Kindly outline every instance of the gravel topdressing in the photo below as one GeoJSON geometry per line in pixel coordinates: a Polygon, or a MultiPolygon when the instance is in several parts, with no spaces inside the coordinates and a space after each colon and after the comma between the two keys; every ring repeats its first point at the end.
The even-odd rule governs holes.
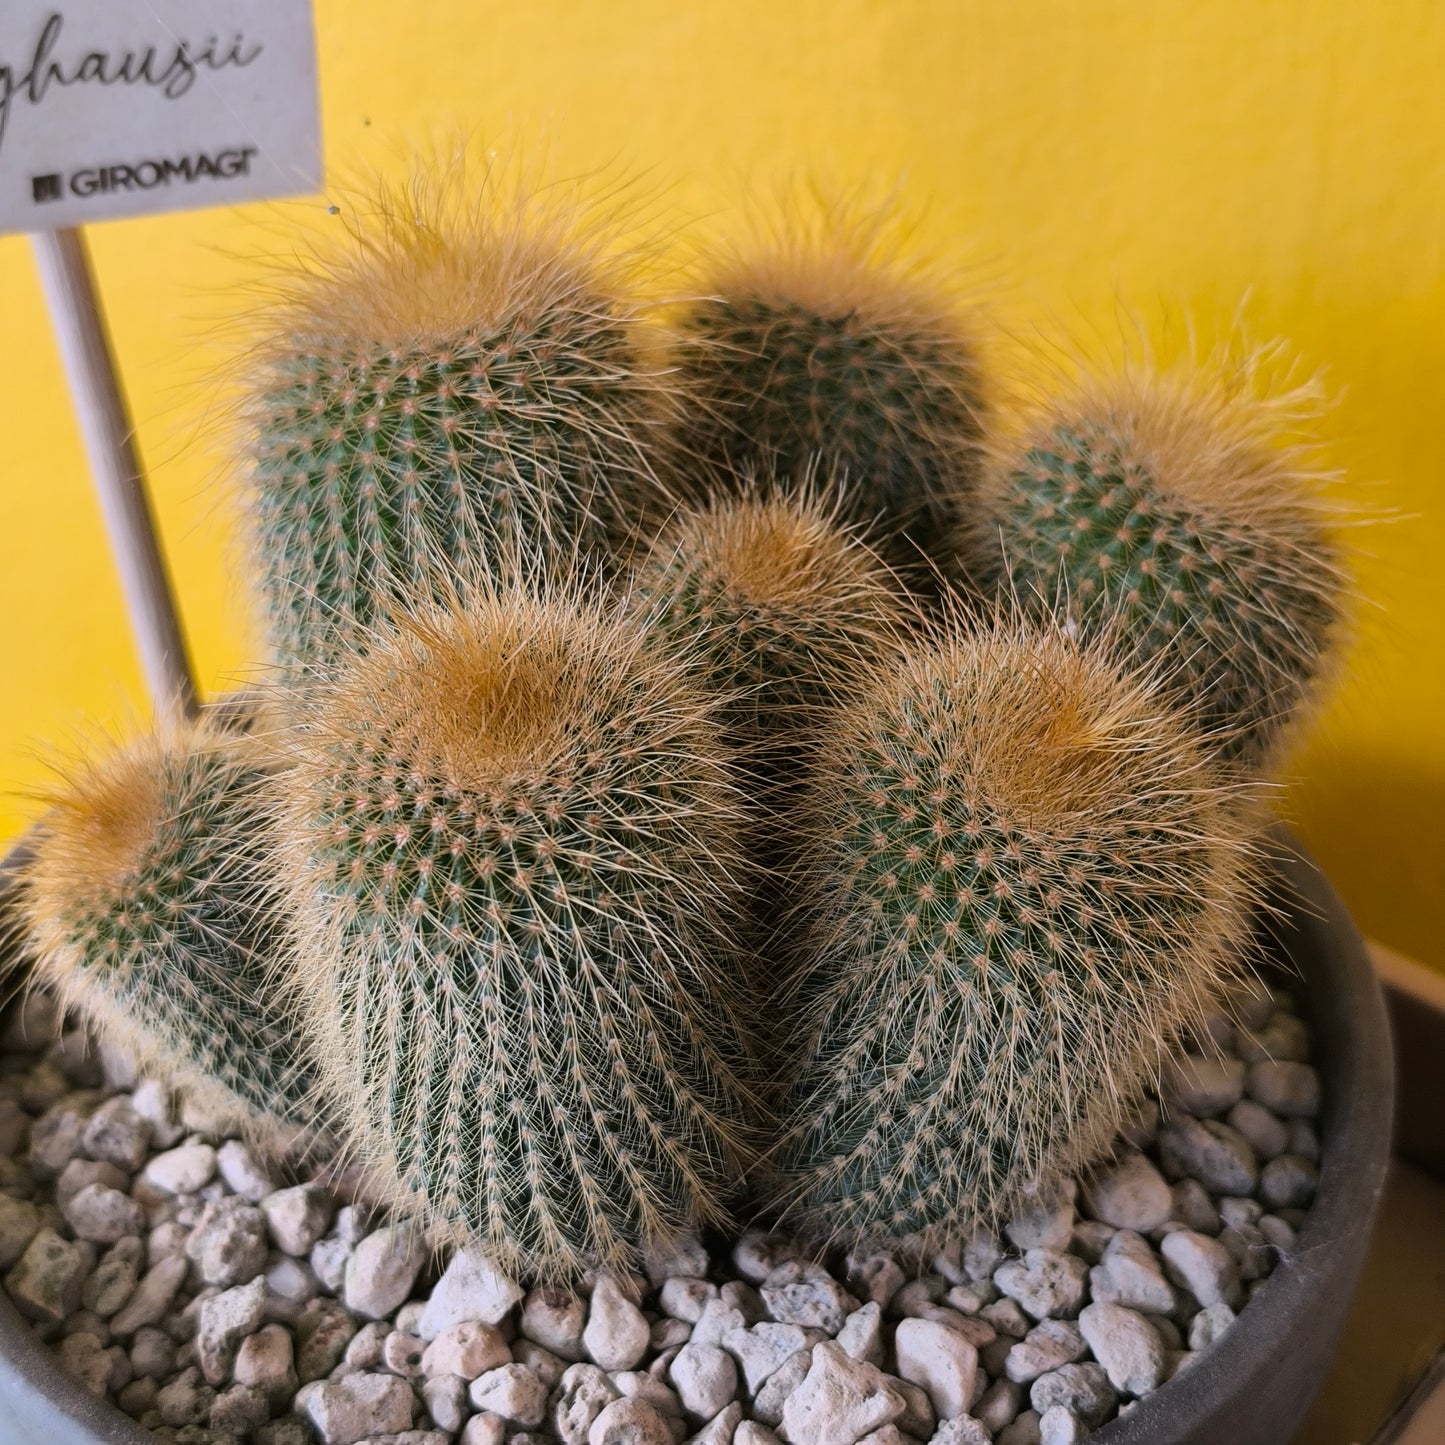
{"type": "Polygon", "coordinates": [[[1002,1238],[978,1235],[930,1259],[880,1253],[814,1263],[788,1237],[752,1232],[712,1250],[688,1240],[629,1282],[601,1276],[587,1291],[526,1290],[466,1250],[439,1273],[415,1233],[335,1197],[323,1183],[280,1177],[239,1142],[207,1132],[205,1119],[173,1114],[164,1089],[93,1049],[78,1028],[59,1034],[54,1006],[39,994],[12,1008],[0,1039],[0,1268],[9,1297],[84,1390],[109,1399],[165,1441],[225,1444],[525,1445],[560,1440],[569,1445],[911,1445],[1059,1445],[1078,1440],[1189,1365],[1225,1332],[1293,1240],[1317,1186],[1319,1078],[1309,1063],[1310,1037],[1286,994],[1244,993],[1209,1029],[1220,1052],[1180,1057],[1158,1106],[1128,1132],[1112,1165],[1008,1223],[1002,1238]]]}

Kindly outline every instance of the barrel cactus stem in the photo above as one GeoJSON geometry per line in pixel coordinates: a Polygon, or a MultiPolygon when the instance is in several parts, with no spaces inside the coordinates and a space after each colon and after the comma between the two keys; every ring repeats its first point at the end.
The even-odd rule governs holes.
{"type": "Polygon", "coordinates": [[[1038,618],[1064,612],[1087,636],[1109,635],[1130,657],[1159,666],[1202,726],[1221,736],[1225,755],[1254,766],[1266,761],[1331,664],[1340,628],[1347,584],[1324,493],[1299,444],[1296,412],[1314,396],[1309,387],[1272,395],[1258,383],[1268,354],[1231,365],[1212,363],[1198,369],[1135,367],[1083,381],[1041,404],[1015,435],[995,447],[987,472],[984,506],[958,550],[974,556],[1038,618]]]}
{"type": "Polygon", "coordinates": [[[37,830],[32,855],[22,874],[21,906],[37,981],[54,988],[63,1005],[76,1008],[99,1034],[221,1116],[275,1147],[306,1141],[329,1122],[306,1051],[295,1030],[294,1004],[273,976],[283,936],[279,899],[268,864],[264,794],[269,765],[261,743],[207,721],[153,734],[78,769],[37,830]]]}
{"type": "Polygon", "coordinates": [[[308,1019],[329,1081],[348,1103],[361,1159],[395,1191],[418,1198],[439,1234],[484,1246],[499,1262],[528,1275],[565,1279],[591,1267],[623,1267],[649,1244],[724,1216],[746,1136],[746,1055],[729,1000],[730,931],[737,889],[739,800],[708,700],[692,684],[686,664],[652,654],[630,618],[574,596],[482,589],[462,611],[421,611],[372,644],[303,708],[293,763],[279,784],[280,864],[295,916],[294,968],[312,984],[308,1019]]]}
{"type": "Polygon", "coordinates": [[[933,1241],[997,1224],[1034,1191],[1094,1161],[1153,1080],[1178,1032],[1198,1021],[1244,965],[1252,897],[1252,816],[1235,783],[1224,783],[1184,720],[1174,718],[1148,682],[1120,670],[1102,648],[1004,621],[962,628],[938,646],[921,644],[838,720],[801,817],[794,888],[795,1006],[804,1018],[789,1065],[791,1114],[775,1156],[774,1202],[806,1232],[852,1246],[907,1235],[933,1241]]]}

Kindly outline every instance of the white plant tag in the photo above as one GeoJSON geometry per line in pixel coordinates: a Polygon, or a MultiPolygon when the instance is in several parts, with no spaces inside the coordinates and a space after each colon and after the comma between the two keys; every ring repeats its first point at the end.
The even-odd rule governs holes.
{"type": "Polygon", "coordinates": [[[314,36],[310,0],[4,0],[0,7],[0,232],[49,230],[101,220],[313,192],[321,187],[321,166],[314,36]]]}

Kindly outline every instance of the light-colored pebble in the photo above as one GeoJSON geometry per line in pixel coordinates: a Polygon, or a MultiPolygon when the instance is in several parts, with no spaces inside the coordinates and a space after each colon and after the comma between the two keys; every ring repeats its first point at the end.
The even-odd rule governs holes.
{"type": "MultiPolygon", "coordinates": [[[[809,1338],[800,1326],[773,1322],[762,1322],[750,1327],[735,1326],[721,1333],[716,1341],[734,1357],[742,1368],[744,1384],[749,1394],[755,1394],[767,1379],[798,1353],[809,1348],[809,1338]]],[[[693,1343],[708,1343],[700,1340],[695,1329],[693,1343]]]]}
{"type": "Polygon", "coordinates": [[[1146,1240],[1133,1231],[1121,1230],[1110,1240],[1099,1265],[1090,1271],[1090,1288],[1094,1299],[1114,1303],[1146,1312],[1168,1313],[1173,1307],[1174,1297],[1159,1260],[1146,1240]]]}
{"type": "Polygon", "coordinates": [[[773,1320],[782,1323],[820,1329],[830,1336],[837,1333],[849,1313],[858,1308],[860,1302],[850,1294],[822,1267],[808,1262],[792,1260],[783,1263],[768,1275],[759,1292],[773,1320]]]}
{"type": "Polygon", "coordinates": [[[121,1337],[131,1335],[144,1326],[155,1325],[165,1316],[189,1269],[185,1256],[173,1255],[161,1259],[148,1270],[125,1305],[110,1321],[112,1332],[121,1337]]]}
{"type": "Polygon", "coordinates": [[[512,1355],[506,1342],[495,1327],[476,1321],[464,1321],[450,1327],[428,1344],[421,1358],[421,1371],[428,1376],[455,1375],[469,1382],[486,1372],[511,1362],[512,1355]]]}
{"type": "Polygon", "coordinates": [[[523,1296],[523,1291],[513,1280],[494,1266],[479,1249],[458,1249],[442,1276],[433,1289],[416,1331],[424,1340],[432,1340],[453,1325],[469,1319],[493,1325],[499,1325],[523,1296]]]}
{"type": "Polygon", "coordinates": [[[908,1319],[898,1325],[894,1343],[897,1371],[901,1378],[921,1386],[928,1394],[939,1416],[946,1418],[964,1413],[973,1400],[978,1361],[977,1349],[949,1326],[926,1320],[908,1319]]]}
{"type": "Polygon", "coordinates": [[[42,1219],[39,1209],[31,1202],[14,1199],[0,1193],[0,1269],[8,1269],[18,1261],[41,1227],[42,1219]]]}
{"type": "Polygon", "coordinates": [[[60,1341],[57,1353],[62,1369],[88,1393],[98,1398],[105,1398],[112,1362],[101,1340],[93,1334],[83,1332],[70,1335],[60,1341]]]}
{"type": "Polygon", "coordinates": [[[587,1445],[673,1445],[673,1435],[665,1417],[651,1405],[639,1399],[622,1398],[609,1403],[593,1421],[587,1436],[587,1445]]]}
{"type": "Polygon", "coordinates": [[[197,1425],[208,1418],[210,1409],[215,1397],[215,1390],[202,1380],[197,1366],[189,1366],[158,1391],[156,1402],[156,1408],[162,1424],[178,1427],[197,1425]]]}
{"type": "Polygon", "coordinates": [[[1172,1199],[1170,1187],[1153,1163],[1143,1154],[1133,1153],[1095,1174],[1084,1186],[1083,1197],[1085,1206],[1095,1219],[1117,1228],[1125,1228],[1144,1234],[1160,1226],[1169,1218],[1172,1199]]]}
{"type": "Polygon", "coordinates": [[[233,1192],[252,1203],[259,1203],[276,1189],[275,1182],[266,1168],[247,1145],[238,1140],[232,1139],[224,1142],[217,1151],[217,1167],[222,1178],[233,1192]]]}
{"type": "Polygon", "coordinates": [[[738,1369],[733,1357],[717,1345],[690,1344],[680,1348],[668,1371],[668,1376],[686,1413],[700,1420],[710,1420],[734,1398],[738,1385],[738,1369]]]}
{"type": "MultiPolygon", "coordinates": [[[[994,1436],[981,1419],[972,1415],[962,1415],[942,1422],[937,1431],[930,1437],[929,1445],[991,1445],[994,1436]]],[[[910,1437],[902,1437],[905,1442],[910,1437]]]]}
{"type": "Polygon", "coordinates": [[[771,1429],[755,1421],[744,1420],[737,1427],[733,1439],[733,1445],[781,1445],[780,1437],[771,1429]]]}
{"type": "Polygon", "coordinates": [[[298,1386],[298,1379],[294,1365],[294,1350],[290,1331],[278,1324],[268,1324],[242,1340],[235,1358],[233,1377],[237,1383],[254,1387],[265,1393],[273,1411],[279,1412],[293,1397],[298,1386]]]}
{"type": "Polygon", "coordinates": [[[441,1429],[453,1435],[460,1430],[470,1413],[467,1381],[456,1375],[442,1375],[426,1379],[420,1388],[421,1398],[432,1421],[441,1429]]]}
{"type": "Polygon", "coordinates": [[[355,1247],[347,1261],[344,1275],[343,1298],[348,1309],[366,1318],[379,1319],[391,1314],[408,1296],[425,1260],[426,1246],[421,1232],[407,1224],[386,1226],[368,1235],[355,1247]]]}
{"type": "Polygon", "coordinates": [[[333,1204],[329,1192],[315,1184],[303,1184],[273,1192],[261,1199],[260,1204],[271,1239],[278,1250],[295,1257],[305,1257],[324,1236],[332,1218],[333,1204]]]}
{"type": "Polygon", "coordinates": [[[62,1211],[74,1234],[80,1239],[109,1244],[127,1236],[137,1236],[145,1230],[145,1215],[140,1205],[120,1190],[99,1184],[88,1184],[66,1202],[62,1211]]]}
{"type": "Polygon", "coordinates": [[[779,1265],[799,1257],[800,1252],[797,1242],[789,1236],[772,1234],[757,1230],[748,1230],[739,1239],[732,1250],[732,1264],[742,1278],[754,1284],[761,1284],[779,1265]]]}
{"type": "Polygon", "coordinates": [[[851,1358],[831,1340],[818,1345],[813,1351],[810,1369],[799,1387],[789,1396],[783,1408],[782,1425],[790,1445],[852,1445],[867,1434],[898,1418],[906,1410],[904,1399],[877,1368],[851,1358]]]}
{"type": "Polygon", "coordinates": [[[204,1301],[199,1309],[196,1342],[197,1361],[208,1384],[217,1385],[225,1381],[230,1375],[241,1341],[261,1328],[264,1315],[265,1288],[263,1279],[253,1279],[251,1283],[226,1290],[204,1301]]]}
{"type": "Polygon", "coordinates": [[[247,1438],[270,1418],[270,1407],[265,1392],[242,1384],[234,1384],[217,1394],[209,1414],[209,1425],[214,1434],[240,1439],[247,1438]]]}
{"type": "Polygon", "coordinates": [[[1309,1064],[1290,1061],[1262,1061],[1248,1067],[1247,1086],[1250,1097],[1277,1115],[1291,1117],[1311,1117],[1319,1113],[1321,1098],[1320,1082],[1317,1071],[1309,1064]]]}
{"type": "Polygon", "coordinates": [[[1102,1366],[1093,1361],[1066,1365],[1039,1378],[1030,1387],[1030,1403],[1042,1417],[1054,1406],[1063,1406],[1091,1429],[1101,1424],[1117,1403],[1117,1397],[1102,1366]]]}
{"type": "Polygon", "coordinates": [[[602,1369],[611,1371],[631,1369],[642,1359],[647,1349],[650,1331],[646,1317],[611,1275],[601,1275],[594,1286],[582,1343],[589,1357],[602,1369]]]}
{"type": "Polygon", "coordinates": [[[882,1310],[877,1302],[870,1301],[849,1315],[836,1336],[837,1342],[852,1358],[865,1361],[881,1367],[884,1362],[884,1343],[882,1331],[882,1310]]]}
{"type": "Polygon", "coordinates": [[[475,1409],[496,1414],[513,1424],[528,1428],[541,1424],[545,1414],[547,1393],[540,1380],[524,1366],[511,1363],[483,1373],[470,1383],[469,1397],[475,1409]]]}
{"type": "Polygon", "coordinates": [[[1288,1126],[1277,1116],[1253,1099],[1243,1099],[1226,1114],[1225,1122],[1248,1141],[1258,1158],[1267,1161],[1284,1152],[1288,1146],[1288,1126]]]}
{"type": "Polygon", "coordinates": [[[1017,1212],[1005,1225],[1005,1235],[1018,1250],[1025,1252],[1035,1249],[1059,1251],[1067,1247],[1074,1225],[1074,1206],[1077,1190],[1072,1181],[1017,1212]]]}
{"type": "Polygon", "coordinates": [[[994,1436],[1014,1420],[1022,1408],[1026,1397],[1023,1385],[1006,1378],[994,1380],[972,1408],[972,1415],[994,1436]]]}
{"type": "Polygon", "coordinates": [[[203,1282],[227,1287],[249,1281],[264,1270],[267,1258],[266,1229],[263,1213],[237,1196],[227,1195],[206,1203],[186,1245],[186,1255],[196,1264],[203,1282]]]}
{"type": "Polygon", "coordinates": [[[590,1427],[606,1405],[619,1398],[620,1393],[602,1370],[589,1362],[571,1365],[564,1373],[551,1403],[550,1422],[555,1433],[567,1445],[585,1445],[590,1427]]]}
{"type": "Polygon", "coordinates": [[[1258,1193],[1263,1204],[1272,1210],[1284,1208],[1305,1208],[1312,1202],[1318,1185],[1319,1171],[1313,1163],[1301,1156],[1285,1153],[1268,1162],[1261,1171],[1258,1193]]]}
{"type": "Polygon", "coordinates": [[[411,1426],[415,1402],[412,1390],[406,1381],[387,1375],[357,1373],[319,1383],[306,1399],[306,1413],[325,1445],[351,1445],[375,1435],[405,1431],[411,1426]]]}
{"type": "Polygon", "coordinates": [[[884,1253],[850,1255],[848,1259],[846,1273],[849,1286],[853,1292],[886,1308],[893,1297],[906,1283],[906,1275],[893,1256],[884,1253]]]}
{"type": "Polygon", "coordinates": [[[1063,1405],[1053,1405],[1040,1416],[1038,1427],[1038,1445],[1079,1445],[1087,1438],[1088,1430],[1079,1417],[1063,1405]]]}
{"type": "Polygon", "coordinates": [[[118,1095],[101,1105],[89,1119],[81,1136],[80,1146],[92,1159],[113,1164],[132,1175],[145,1164],[150,1142],[150,1126],[136,1112],[129,1096],[118,1095]]]}
{"type": "Polygon", "coordinates": [[[212,1146],[200,1141],[186,1143],[151,1158],[142,1171],[141,1179],[156,1188],[173,1195],[196,1193],[215,1175],[216,1153],[212,1146]]]}
{"type": "Polygon", "coordinates": [[[1229,1306],[1221,1302],[1215,1302],[1202,1310],[1190,1320],[1188,1342],[1190,1351],[1199,1351],[1207,1348],[1220,1338],[1234,1322],[1235,1314],[1229,1306]]]}
{"type": "Polygon", "coordinates": [[[753,1396],[750,1411],[754,1419],[771,1427],[780,1427],[783,1419],[783,1411],[789,1399],[807,1376],[812,1364],[811,1349],[805,1349],[797,1352],[771,1374],[753,1396]]]}
{"type": "Polygon", "coordinates": [[[20,1313],[29,1319],[42,1323],[58,1323],[78,1308],[85,1276],[94,1264],[94,1246],[66,1241],[53,1228],[45,1227],[36,1232],[20,1257],[5,1278],[5,1287],[20,1313]]]}
{"type": "Polygon", "coordinates": [[[1245,1195],[1253,1193],[1258,1177],[1258,1165],[1252,1149],[1241,1134],[1214,1119],[1199,1120],[1188,1116],[1170,1121],[1161,1129],[1158,1144],[1163,1172],[1171,1178],[1194,1177],[1214,1194],[1245,1195]]]}
{"type": "Polygon", "coordinates": [[[149,1126],[151,1146],[163,1150],[171,1148],[183,1137],[183,1132],[174,1119],[170,1104],[169,1093],[161,1081],[154,1079],[142,1079],[131,1093],[131,1107],[149,1126]]]}
{"type": "Polygon", "coordinates": [[[318,1296],[302,1313],[296,1324],[296,1365],[298,1376],[303,1383],[319,1380],[331,1372],[341,1360],[349,1343],[357,1332],[357,1323],[351,1314],[336,1300],[318,1296]]]}
{"type": "Polygon", "coordinates": [[[1016,1419],[1000,1433],[996,1445],[1041,1445],[1040,1418],[1038,1413],[1031,1408],[1020,1412],[1016,1419]]]}
{"type": "Polygon", "coordinates": [[[1170,1218],[1198,1232],[1216,1235],[1221,1227],[1221,1217],[1214,1200],[1198,1180],[1185,1177],[1174,1184],[1171,1193],[1172,1201],[1170,1218]]]}
{"type": "Polygon", "coordinates": [[[404,1378],[414,1379],[422,1374],[422,1358],[427,1347],[419,1338],[404,1331],[394,1329],[388,1332],[383,1342],[381,1359],[385,1369],[404,1378]]]}
{"type": "Polygon", "coordinates": [[[489,1413],[472,1415],[463,1428],[459,1445],[503,1445],[506,1433],[506,1422],[500,1417],[489,1413]]]}
{"type": "Polygon", "coordinates": [[[1046,1320],[1028,1332],[1025,1338],[1011,1348],[1005,1360],[1004,1371],[1007,1380],[1020,1384],[1028,1384],[1041,1375],[1068,1363],[1081,1359],[1086,1352],[1086,1342],[1077,1325],[1070,1321],[1046,1320]]]}
{"type": "Polygon", "coordinates": [[[1050,1250],[1035,1249],[1027,1252],[1022,1260],[1008,1260],[998,1267],[992,1279],[1000,1291],[1014,1300],[1034,1319],[1075,1315],[1083,1302],[1088,1274],[1088,1264],[1074,1256],[1050,1250]]]}
{"type": "Polygon", "coordinates": [[[718,1287],[705,1279],[673,1276],[663,1283],[658,1297],[659,1307],[671,1318],[691,1325],[697,1322],[706,1306],[712,1300],[718,1298],[718,1287]]]}
{"type": "Polygon", "coordinates": [[[1166,1072],[1165,1090],[1178,1107],[1197,1117],[1213,1117],[1225,1113],[1243,1098],[1246,1067],[1239,1059],[1215,1056],[1182,1055],[1173,1061],[1166,1072]]]}
{"type": "Polygon", "coordinates": [[[688,1438],[687,1445],[735,1445],[737,1432],[742,1422],[742,1404],[735,1401],[726,1406],[705,1426],[696,1434],[688,1438]]]}
{"type": "Polygon", "coordinates": [[[587,1302],[572,1290],[544,1287],[532,1290],[524,1299],[519,1326],[522,1334],[563,1359],[574,1362],[584,1358],[583,1334],[587,1320],[587,1302]]]}
{"type": "Polygon", "coordinates": [[[1237,1264],[1227,1248],[1217,1240],[1191,1231],[1181,1231],[1168,1235],[1160,1245],[1166,1271],[1174,1280],[1192,1293],[1202,1306],[1220,1302],[1233,1305],[1240,1299],[1240,1284],[1237,1264]]]}
{"type": "Polygon", "coordinates": [[[1096,1302],[1085,1307],[1080,1316],[1079,1327],[1095,1358],[1104,1368],[1113,1388],[1123,1394],[1141,1396],[1156,1388],[1162,1381],[1165,1367],[1164,1346],[1157,1332],[1142,1314],[1115,1304],[1096,1302]]]}

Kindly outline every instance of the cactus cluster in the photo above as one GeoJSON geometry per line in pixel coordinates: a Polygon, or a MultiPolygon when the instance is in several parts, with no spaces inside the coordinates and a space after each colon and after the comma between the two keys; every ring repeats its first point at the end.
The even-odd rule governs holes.
{"type": "Polygon", "coordinates": [[[571,567],[578,555],[604,562],[638,513],[662,505],[648,440],[667,410],[661,373],[646,361],[645,319],[629,291],[627,263],[611,250],[608,222],[559,192],[496,194],[468,202],[424,184],[398,195],[385,195],[358,222],[350,244],[289,278],[253,349],[247,406],[252,529],[261,562],[264,616],[276,661],[289,670],[333,662],[399,607],[466,577],[509,565],[571,567]]]}
{"type": "Polygon", "coordinates": [[[21,893],[35,974],[154,1070],[220,1098],[258,1134],[333,1124],[381,1196],[531,1279],[624,1267],[676,1231],[782,1215],[824,1243],[943,1236],[997,1223],[1023,1196],[1096,1157],[1183,1031],[1243,968],[1256,896],[1254,781],[1329,658],[1341,605],[1340,560],[1299,453],[1238,377],[1163,371],[1081,383],[1014,428],[984,415],[980,338],[929,279],[886,254],[883,226],[826,225],[714,267],[659,354],[612,238],[571,201],[427,185],[383,198],[341,258],[300,267],[263,319],[247,400],[250,510],[270,645],[286,680],[264,726],[170,728],[82,771],[37,830],[21,893]]]}
{"type": "Polygon", "coordinates": [[[743,1142],[746,1052],[728,1001],[724,941],[737,856],[738,797],[708,702],[682,662],[659,659],[628,620],[576,599],[511,591],[485,597],[452,614],[418,614],[312,700],[292,742],[294,760],[279,782],[280,856],[290,887],[298,959],[309,978],[307,1023],[334,1091],[349,1102],[364,1156],[393,1186],[420,1196],[438,1228],[484,1244],[519,1271],[562,1277],[597,1264],[624,1266],[642,1242],[720,1218],[743,1142]]]}
{"type": "Polygon", "coordinates": [[[20,898],[40,981],[54,988],[64,1004],[78,1008],[101,1034],[159,1075],[175,1080],[217,1115],[276,1146],[304,1140],[329,1122],[307,1052],[292,1026],[288,992],[276,979],[284,921],[267,845],[267,759],[256,740],[205,722],[165,729],[82,768],[57,798],[34,838],[20,898]]]}
{"type": "Polygon", "coordinates": [[[885,225],[826,211],[821,218],[752,249],[719,256],[701,282],[704,296],[684,309],[676,322],[678,383],[685,405],[680,422],[680,450],[690,465],[708,468],[716,486],[726,489],[755,471],[795,480],[814,467],[834,491],[841,519],[858,526],[893,566],[917,575],[941,555],[976,478],[984,413],[977,329],[956,311],[939,283],[894,256],[885,225]]]}
{"type": "Polygon", "coordinates": [[[1144,664],[1162,663],[1172,689],[1231,757],[1256,760],[1266,755],[1307,696],[1326,659],[1340,616],[1342,576],[1312,477],[1279,434],[1278,405],[1251,393],[1246,373],[1136,370],[1089,381],[1044,405],[992,459],[981,513],[988,568],[1009,582],[1024,606],[1045,619],[1060,609],[1090,636],[1110,635],[1144,664]]]}

